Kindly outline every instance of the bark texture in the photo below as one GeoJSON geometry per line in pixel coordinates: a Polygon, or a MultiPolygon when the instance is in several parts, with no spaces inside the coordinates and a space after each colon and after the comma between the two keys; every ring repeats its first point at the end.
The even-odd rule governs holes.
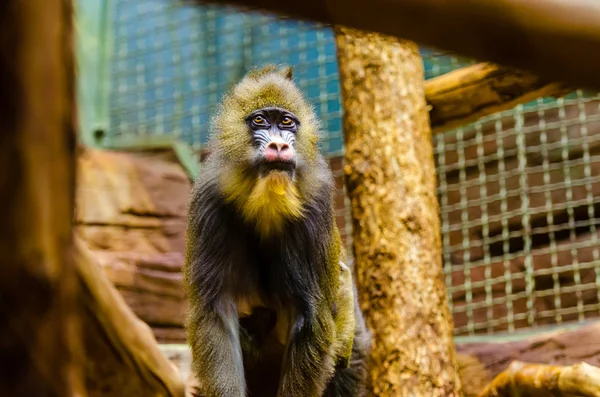
{"type": "Polygon", "coordinates": [[[0,101],[0,203],[2,221],[0,231],[0,396],[65,396],[81,395],[81,379],[78,372],[79,334],[76,309],[77,280],[71,257],[72,243],[72,215],[74,199],[75,142],[74,123],[74,63],[72,45],[72,5],[70,0],[38,1],[4,0],[0,6],[0,86],[3,92],[0,101]]]}
{"type": "Polygon", "coordinates": [[[359,298],[370,329],[373,333],[373,348],[370,361],[371,389],[376,396],[460,396],[460,383],[456,363],[452,332],[452,319],[447,302],[445,286],[442,273],[440,232],[434,163],[429,122],[424,94],[422,61],[415,43],[344,28],[336,28],[336,33],[344,110],[344,126],[346,150],[346,176],[348,193],[352,203],[353,237],[359,298]]]}

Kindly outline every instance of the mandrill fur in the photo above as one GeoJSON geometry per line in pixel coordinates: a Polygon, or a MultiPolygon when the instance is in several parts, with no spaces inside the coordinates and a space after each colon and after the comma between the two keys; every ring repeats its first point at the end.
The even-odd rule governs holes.
{"type": "Polygon", "coordinates": [[[293,81],[291,68],[268,66],[249,72],[225,97],[213,121],[210,153],[194,186],[189,206],[187,249],[184,277],[190,308],[186,328],[193,355],[193,372],[197,379],[199,396],[208,397],[362,397],[369,338],[357,301],[351,270],[341,260],[341,239],[335,222],[333,202],[334,185],[332,175],[318,148],[319,124],[314,112],[293,81]]]}

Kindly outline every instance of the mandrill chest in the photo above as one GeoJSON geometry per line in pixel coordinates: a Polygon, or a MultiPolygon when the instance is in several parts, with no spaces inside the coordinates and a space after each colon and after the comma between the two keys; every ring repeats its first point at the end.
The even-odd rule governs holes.
{"type": "Polygon", "coordinates": [[[302,217],[302,207],[300,194],[296,185],[288,173],[281,171],[272,171],[267,174],[258,178],[241,207],[244,218],[255,225],[258,233],[265,237],[281,231],[287,219],[296,219],[302,217]]]}
{"type": "Polygon", "coordinates": [[[240,298],[237,303],[238,307],[240,343],[244,364],[244,372],[249,396],[276,396],[278,388],[286,346],[291,330],[291,316],[288,311],[272,309],[268,303],[254,295],[240,298]]]}
{"type": "Polygon", "coordinates": [[[291,242],[303,234],[294,222],[279,237],[262,238],[255,230],[246,229],[247,236],[242,239],[245,243],[240,261],[236,261],[235,269],[230,276],[228,289],[234,292],[234,300],[239,321],[240,341],[245,354],[255,359],[259,356],[265,367],[281,363],[283,353],[299,311],[306,307],[305,298],[295,286],[298,272],[293,269],[309,269],[308,257],[295,250],[291,242]]]}
{"type": "Polygon", "coordinates": [[[292,310],[289,308],[278,308],[260,297],[259,293],[255,292],[237,298],[237,307],[239,322],[242,333],[241,337],[246,339],[252,347],[259,350],[270,345],[271,347],[278,346],[282,348],[285,346],[292,323],[292,310]]]}

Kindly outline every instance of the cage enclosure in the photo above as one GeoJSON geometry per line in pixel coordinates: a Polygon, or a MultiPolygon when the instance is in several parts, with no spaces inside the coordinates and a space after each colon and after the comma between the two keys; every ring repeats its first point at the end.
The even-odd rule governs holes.
{"type": "MultiPolygon", "coordinates": [[[[82,142],[98,151],[83,161],[83,174],[78,190],[80,206],[77,228],[135,313],[152,328],[160,343],[185,343],[183,321],[186,305],[179,273],[183,259],[186,203],[190,180],[202,170],[212,113],[224,94],[251,68],[269,63],[293,65],[294,79],[314,106],[323,128],[322,150],[336,179],[335,205],[337,222],[348,253],[352,254],[352,229],[350,203],[345,192],[343,112],[335,34],[331,26],[230,7],[171,0],[77,0],[77,15],[79,70],[79,126],[82,142]],[[179,163],[153,152],[168,148],[179,163]],[[112,206],[110,211],[94,211],[92,206],[112,206]]],[[[558,98],[544,96],[451,129],[435,130],[432,140],[437,176],[437,196],[440,208],[443,271],[458,345],[508,340],[555,327],[576,327],[600,316],[600,249],[598,245],[600,198],[600,96],[594,92],[576,90],[558,98]]],[[[420,47],[426,83],[478,62],[446,52],[420,47]]],[[[183,357],[181,352],[170,346],[166,353],[183,357]]]]}

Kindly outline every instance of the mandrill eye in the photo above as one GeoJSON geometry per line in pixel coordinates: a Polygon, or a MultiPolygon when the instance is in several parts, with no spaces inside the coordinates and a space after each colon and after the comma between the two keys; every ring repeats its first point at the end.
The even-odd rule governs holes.
{"type": "Polygon", "coordinates": [[[284,117],[282,121],[281,122],[282,126],[287,128],[291,128],[295,126],[295,122],[289,117],[284,117]]]}
{"type": "Polygon", "coordinates": [[[258,115],[254,117],[252,121],[253,121],[254,124],[259,125],[265,125],[266,123],[265,117],[258,115]]]}

